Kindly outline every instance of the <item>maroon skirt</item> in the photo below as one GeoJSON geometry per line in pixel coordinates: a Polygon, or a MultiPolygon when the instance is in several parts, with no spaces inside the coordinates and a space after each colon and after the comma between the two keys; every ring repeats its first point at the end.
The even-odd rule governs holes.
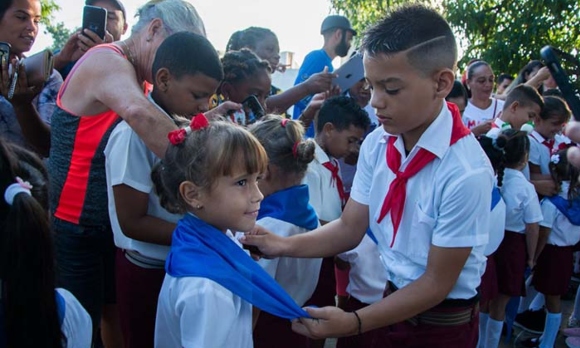
{"type": "Polygon", "coordinates": [[[486,269],[481,279],[480,291],[481,299],[481,303],[486,303],[493,299],[498,295],[499,291],[498,286],[496,266],[495,257],[495,253],[488,256],[487,261],[486,269]]]}
{"type": "Polygon", "coordinates": [[[314,305],[319,307],[332,306],[336,306],[336,302],[335,298],[336,292],[336,287],[334,257],[325,257],[322,262],[317,285],[310,299],[306,302],[304,306],[314,305]]]}
{"type": "Polygon", "coordinates": [[[568,291],[569,286],[573,270],[573,253],[574,246],[565,246],[565,247],[546,244],[539,257],[533,273],[532,284],[538,291],[545,295],[560,296],[565,295],[568,291]]]}
{"type": "Polygon", "coordinates": [[[502,242],[495,253],[495,258],[497,277],[498,289],[501,294],[512,296],[526,296],[525,283],[525,274],[527,254],[526,247],[526,238],[525,234],[507,231],[502,242]]]}

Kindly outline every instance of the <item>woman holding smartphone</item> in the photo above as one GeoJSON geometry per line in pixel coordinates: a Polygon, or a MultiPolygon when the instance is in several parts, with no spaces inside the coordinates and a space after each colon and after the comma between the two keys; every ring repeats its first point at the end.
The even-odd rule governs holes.
{"type": "Polygon", "coordinates": [[[42,85],[29,86],[23,66],[18,67],[16,74],[10,73],[26,53],[31,50],[38,33],[38,27],[41,17],[41,4],[39,0],[7,0],[0,2],[0,41],[4,42],[10,53],[7,59],[2,60],[0,91],[0,136],[14,143],[32,148],[42,155],[47,157],[50,140],[49,126],[52,114],[56,105],[56,95],[62,83],[62,79],[59,73],[54,69],[48,81],[42,85]],[[14,93],[10,93],[11,86],[14,93]],[[13,69],[8,69],[10,64],[13,69]]]}

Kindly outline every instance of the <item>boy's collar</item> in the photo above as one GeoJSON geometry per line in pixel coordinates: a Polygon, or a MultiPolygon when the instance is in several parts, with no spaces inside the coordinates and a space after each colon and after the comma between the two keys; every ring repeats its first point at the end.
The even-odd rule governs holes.
{"type": "MultiPolygon", "coordinates": [[[[423,133],[409,154],[413,153],[417,147],[423,148],[436,155],[437,157],[442,158],[450,146],[449,141],[451,137],[451,133],[453,122],[451,112],[445,103],[442,103],[442,107],[438,115],[423,133]]],[[[384,131],[384,135],[381,141],[386,143],[386,139],[392,136],[398,137],[395,146],[401,154],[405,154],[405,149],[401,135],[392,135],[384,131]]]]}

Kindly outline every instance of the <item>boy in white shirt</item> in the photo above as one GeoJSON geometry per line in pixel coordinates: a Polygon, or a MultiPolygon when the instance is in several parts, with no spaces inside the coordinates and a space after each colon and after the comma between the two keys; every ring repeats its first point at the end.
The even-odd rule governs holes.
{"type": "Polygon", "coordinates": [[[525,85],[520,85],[516,87],[508,94],[501,113],[498,117],[493,120],[492,128],[500,128],[504,127],[506,123],[513,129],[520,130],[524,124],[533,120],[541,114],[544,103],[542,98],[535,88],[525,85]]]}
{"type": "Polygon", "coordinates": [[[329,256],[350,249],[359,244],[369,226],[377,238],[379,252],[388,272],[389,284],[386,298],[358,311],[347,313],[335,307],[305,309],[317,320],[302,319],[293,323],[295,331],[313,337],[338,337],[358,334],[386,326],[385,347],[475,347],[478,335],[478,289],[485,264],[484,250],[488,240],[493,172],[484,152],[471,133],[463,124],[457,107],[444,101],[453,86],[457,55],[455,38],[447,22],[433,10],[417,5],[409,5],[398,9],[367,31],[363,43],[365,72],[372,89],[371,103],[382,126],[367,137],[362,145],[350,199],[340,218],[310,233],[288,238],[282,238],[258,228],[241,239],[244,243],[257,246],[266,256],[285,255],[299,257],[329,256]]]}
{"type": "MultiPolygon", "coordinates": [[[[159,292],[165,276],[165,262],[174,229],[181,215],[170,213],[162,207],[151,178],[151,170],[160,160],[145,144],[126,122],[122,122],[113,129],[105,150],[109,214],[117,248],[116,269],[116,286],[121,325],[126,348],[136,347],[141,348],[153,347],[156,312],[159,292]]],[[[154,87],[150,99],[177,124],[178,120],[172,115],[192,116],[197,113],[207,111],[210,97],[215,91],[224,73],[215,49],[207,39],[199,35],[181,32],[168,37],[158,49],[153,64],[154,87]]]]}

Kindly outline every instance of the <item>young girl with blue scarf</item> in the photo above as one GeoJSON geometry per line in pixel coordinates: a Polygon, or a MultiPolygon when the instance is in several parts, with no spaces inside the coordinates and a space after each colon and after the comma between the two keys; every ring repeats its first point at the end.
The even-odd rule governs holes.
{"type": "Polygon", "coordinates": [[[308,316],[277,283],[242,249],[234,234],[251,230],[255,225],[263,196],[258,187],[258,183],[269,164],[263,146],[248,131],[232,123],[217,121],[210,125],[205,117],[201,114],[194,117],[188,127],[169,133],[170,144],[163,161],[154,170],[153,177],[161,203],[169,212],[185,214],[179,222],[173,234],[171,248],[166,261],[166,275],[160,292],[156,320],[155,347],[229,347],[252,348],[252,305],[277,316],[291,319],[308,316]]]}
{"type": "Polygon", "coordinates": [[[533,275],[532,284],[536,290],[544,295],[547,312],[545,327],[542,337],[538,341],[540,347],[553,347],[560,327],[562,314],[561,307],[561,297],[568,292],[570,280],[573,273],[573,257],[574,247],[580,240],[580,186],[577,179],[580,173],[578,169],[568,163],[567,156],[567,148],[551,156],[550,169],[552,176],[559,191],[558,195],[544,198],[541,204],[543,220],[540,224],[540,237],[538,247],[540,252],[533,275]]]}
{"type": "MultiPolygon", "coordinates": [[[[257,138],[264,147],[269,159],[268,168],[259,186],[264,196],[258,216],[257,224],[284,237],[305,233],[319,227],[319,222],[315,210],[309,203],[309,188],[301,183],[309,164],[314,158],[315,144],[312,139],[303,140],[304,130],[300,122],[269,114],[248,129],[257,138]]],[[[288,293],[299,305],[303,305],[312,295],[316,287],[321,264],[321,258],[298,258],[282,257],[273,259],[261,259],[259,263],[288,293]]],[[[260,313],[254,333],[254,348],[271,347],[289,348],[306,346],[307,338],[292,331],[290,321],[268,313],[260,313]]]]}

